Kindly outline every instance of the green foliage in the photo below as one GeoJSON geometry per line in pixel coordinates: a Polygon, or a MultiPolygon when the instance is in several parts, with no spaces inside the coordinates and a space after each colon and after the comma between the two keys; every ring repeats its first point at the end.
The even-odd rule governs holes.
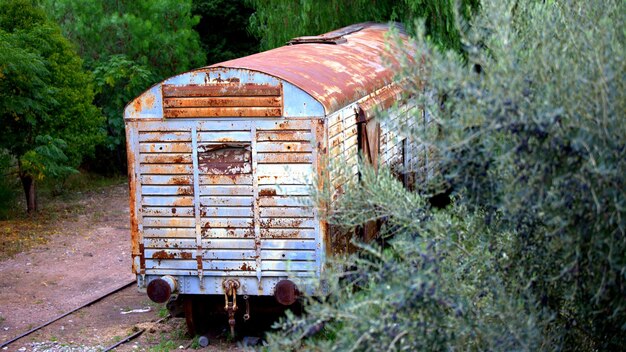
{"type": "MultiPolygon", "coordinates": [[[[322,2],[310,0],[295,1],[283,0],[278,1],[268,0],[246,0],[257,10],[250,18],[249,28],[252,33],[261,39],[261,49],[265,50],[281,46],[294,37],[319,34],[352,24],[360,22],[372,21],[377,22],[402,21],[411,31],[414,19],[419,18],[425,19],[426,29],[434,43],[444,48],[460,50],[460,35],[455,23],[455,2],[447,0],[405,0],[401,1],[383,0],[335,0],[322,2]]],[[[461,0],[459,4],[462,16],[467,20],[472,13],[478,9],[478,0],[461,0]]]]}
{"type": "Polygon", "coordinates": [[[164,318],[168,316],[169,314],[169,310],[164,306],[163,306],[159,308],[158,313],[159,318],[164,318]]]}
{"type": "Polygon", "coordinates": [[[0,147],[17,159],[21,177],[57,176],[79,165],[84,155],[93,153],[95,145],[102,140],[102,117],[92,102],[94,97],[93,88],[90,82],[91,77],[82,70],[82,62],[56,25],[47,19],[43,11],[28,0],[12,0],[0,2],[0,147]],[[34,168],[32,162],[49,168],[34,168]],[[24,168],[23,161],[31,164],[24,168]]]}
{"type": "Polygon", "coordinates": [[[105,145],[109,150],[113,151],[122,146],[125,140],[123,114],[121,110],[124,106],[142,91],[152,82],[156,80],[155,75],[146,67],[138,64],[128,59],[126,55],[120,54],[110,56],[106,59],[99,61],[97,66],[93,68],[94,82],[98,93],[96,97],[96,104],[101,107],[102,111],[107,118],[107,135],[105,145]]]}
{"type": "MultiPolygon", "coordinates": [[[[468,38],[468,68],[431,51],[428,83],[439,97],[445,96],[445,110],[431,105],[436,128],[422,138],[432,141],[443,157],[442,179],[461,194],[469,207],[486,210],[487,220],[498,217],[503,221],[490,226],[497,232],[508,231],[516,233],[511,257],[516,265],[506,268],[512,289],[520,284],[529,285],[541,308],[553,317],[545,332],[550,348],[570,349],[589,343],[601,349],[611,349],[626,344],[626,285],[624,274],[626,270],[626,161],[624,157],[626,129],[624,114],[626,110],[624,46],[625,3],[620,1],[592,2],[581,4],[558,2],[547,4],[496,4],[488,2],[482,7],[490,16],[481,18],[468,38]],[[484,73],[478,74],[471,67],[482,67],[484,73]],[[442,138],[431,138],[437,132],[442,138]]],[[[407,66],[404,74],[416,74],[415,68],[407,66]]]]}
{"type": "Polygon", "coordinates": [[[148,351],[153,352],[167,352],[171,351],[176,350],[178,346],[176,344],[174,341],[163,336],[162,336],[159,343],[157,345],[151,346],[149,347],[148,351]]]}
{"type": "Polygon", "coordinates": [[[74,43],[88,70],[93,72],[96,85],[96,103],[102,110],[107,119],[107,138],[103,148],[98,150],[99,159],[90,161],[91,168],[102,172],[125,171],[125,138],[123,116],[123,108],[132,99],[154,83],[178,73],[203,65],[205,61],[198,34],[192,28],[199,23],[199,16],[192,16],[192,0],[126,1],[56,0],[44,0],[44,5],[60,24],[66,36],[74,43]]]}
{"type": "Polygon", "coordinates": [[[199,33],[203,51],[206,53],[206,63],[211,64],[249,55],[258,52],[259,43],[247,30],[248,21],[254,10],[243,0],[193,0],[193,6],[192,13],[201,17],[200,22],[193,28],[199,33]]]}
{"type": "Polygon", "coordinates": [[[372,168],[362,167],[362,180],[349,184],[345,194],[336,205],[329,221],[343,225],[358,224],[372,219],[389,218],[382,236],[394,235],[385,249],[375,245],[360,245],[362,254],[338,261],[339,267],[346,268],[324,277],[328,294],[310,301],[303,317],[291,317],[280,324],[282,332],[267,337],[271,350],[305,350],[322,351],[365,350],[372,351],[391,350],[442,351],[460,348],[472,350],[535,350],[539,348],[541,330],[536,324],[541,312],[529,311],[515,296],[516,292],[508,289],[503,278],[492,273],[509,263],[511,233],[495,236],[484,222],[484,214],[470,211],[464,206],[456,206],[450,211],[439,212],[428,209],[426,201],[417,194],[407,191],[387,169],[381,169],[377,174],[372,168]]]}
{"type": "Polygon", "coordinates": [[[250,19],[250,31],[261,39],[261,49],[265,50],[281,46],[294,37],[305,35],[316,35],[358,22],[371,21],[381,22],[396,18],[395,11],[399,5],[395,5],[394,1],[382,0],[371,1],[367,0],[336,0],[321,2],[311,0],[295,1],[283,0],[279,1],[261,0],[249,0],[250,4],[255,8],[255,12],[250,19]]]}
{"type": "Polygon", "coordinates": [[[36,137],[35,142],[36,147],[30,150],[20,157],[19,164],[22,172],[31,175],[34,180],[41,181],[47,176],[58,179],[65,177],[73,173],[77,173],[77,170],[67,165],[68,159],[63,150],[67,149],[67,145],[64,140],[45,135],[36,137]]]}
{"type": "Polygon", "coordinates": [[[97,67],[99,62],[109,60],[110,55],[125,55],[127,59],[146,68],[155,75],[158,80],[204,63],[200,48],[198,35],[192,28],[200,19],[191,15],[192,1],[161,0],[157,1],[101,1],[79,0],[45,0],[45,6],[57,20],[68,38],[77,45],[78,52],[84,59],[87,67],[92,68],[97,67]]]}
{"type": "Polygon", "coordinates": [[[461,51],[461,34],[465,29],[463,25],[459,27],[457,22],[465,23],[470,20],[472,14],[476,12],[479,8],[480,0],[463,0],[459,1],[443,0],[404,0],[404,6],[405,6],[401,20],[408,26],[411,33],[415,31],[414,23],[415,19],[419,19],[423,20],[426,35],[435,44],[442,48],[457,51],[461,51]],[[461,17],[457,18],[460,13],[461,17]]]}
{"type": "Polygon", "coordinates": [[[419,29],[412,48],[422,57],[420,66],[407,62],[400,75],[409,78],[407,89],[429,112],[430,125],[411,129],[401,126],[392,127],[414,141],[425,144],[439,161],[438,176],[417,187],[421,195],[453,188],[453,203],[444,210],[431,209],[421,196],[404,190],[384,169],[377,174],[363,167],[362,180],[349,186],[328,219],[342,225],[356,225],[372,219],[388,219],[382,235],[392,236],[386,249],[362,245],[365,254],[345,259],[341,271],[327,278],[330,293],[310,302],[304,317],[291,317],[281,323],[282,331],[269,337],[270,349],[313,350],[621,350],[626,343],[626,157],[624,54],[626,3],[618,0],[606,1],[533,3],[485,0],[462,44],[467,50],[465,61],[456,53],[441,53],[426,40],[423,28],[419,29]],[[417,88],[421,80],[427,82],[426,94],[417,88]]]}

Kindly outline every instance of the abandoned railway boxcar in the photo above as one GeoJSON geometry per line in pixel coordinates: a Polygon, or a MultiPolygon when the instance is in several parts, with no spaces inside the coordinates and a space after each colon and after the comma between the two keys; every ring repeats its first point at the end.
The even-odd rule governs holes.
{"type": "MultiPolygon", "coordinates": [[[[169,78],[155,85],[127,105],[125,112],[129,173],[133,268],[140,289],[146,289],[153,300],[164,301],[175,291],[180,295],[226,295],[232,310],[237,295],[274,296],[283,304],[291,304],[299,291],[313,293],[308,279],[319,277],[328,254],[345,251],[346,244],[338,230],[328,227],[309,200],[311,187],[322,188],[327,181],[339,195],[344,178],[325,167],[338,159],[344,165],[353,166],[351,176],[358,177],[357,156],[360,150],[369,162],[412,169],[419,163],[416,147],[373,119],[373,112],[377,107],[386,108],[400,99],[401,89],[394,81],[394,71],[388,68],[396,59],[385,49],[389,25],[366,23],[351,26],[319,36],[297,38],[280,48],[198,69],[169,78]]],[[[404,112],[419,108],[403,101],[400,111],[391,119],[406,119],[404,112]]]]}

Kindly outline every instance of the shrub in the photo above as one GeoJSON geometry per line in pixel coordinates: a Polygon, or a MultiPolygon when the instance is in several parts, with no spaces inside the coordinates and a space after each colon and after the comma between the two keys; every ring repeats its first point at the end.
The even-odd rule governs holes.
{"type": "Polygon", "coordinates": [[[425,128],[410,130],[396,125],[410,140],[428,145],[439,156],[439,174],[410,193],[393,183],[385,171],[377,175],[364,168],[362,182],[351,185],[328,219],[349,226],[374,218],[388,218],[385,234],[394,236],[387,250],[363,245],[367,255],[344,260],[357,265],[328,277],[330,292],[309,304],[306,315],[281,322],[282,331],[269,337],[270,348],[358,350],[451,350],[617,350],[626,344],[626,188],[624,71],[624,26],[626,3],[619,1],[550,1],[542,3],[486,0],[463,40],[465,55],[436,51],[419,30],[408,52],[416,52],[422,65],[405,64],[399,76],[409,79],[407,88],[428,110],[431,123],[425,128]],[[430,209],[422,199],[430,191],[453,190],[453,203],[442,211],[430,209]],[[417,89],[420,81],[427,82],[427,94],[417,89]]]}
{"type": "Polygon", "coordinates": [[[448,211],[430,211],[422,197],[408,191],[384,168],[377,174],[370,168],[364,168],[362,182],[352,184],[335,209],[330,221],[346,224],[361,223],[372,218],[389,218],[382,235],[394,235],[387,247],[360,244],[361,254],[334,263],[342,270],[333,271],[324,278],[328,294],[309,299],[306,314],[300,317],[291,316],[280,324],[281,332],[268,336],[269,348],[273,350],[310,350],[319,351],[368,350],[373,351],[396,350],[419,350],[435,351],[459,348],[485,350],[537,350],[540,345],[541,328],[536,324],[542,313],[524,305],[533,299],[522,300],[507,288],[503,278],[492,274],[511,260],[507,255],[512,234],[506,234],[501,238],[492,234],[480,212],[471,213],[463,206],[457,205],[448,211]]]}

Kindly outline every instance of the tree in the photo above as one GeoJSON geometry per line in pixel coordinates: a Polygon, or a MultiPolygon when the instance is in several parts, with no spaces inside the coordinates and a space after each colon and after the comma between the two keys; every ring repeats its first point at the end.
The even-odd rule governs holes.
{"type": "Polygon", "coordinates": [[[16,190],[20,188],[16,185],[17,178],[13,176],[14,174],[13,170],[15,163],[14,159],[5,148],[0,151],[0,219],[5,219],[9,214],[17,196],[16,190]]]}
{"type": "Polygon", "coordinates": [[[259,46],[258,40],[251,35],[247,29],[249,19],[254,10],[242,0],[194,0],[192,13],[200,17],[200,21],[194,28],[199,34],[203,50],[206,54],[206,63],[211,64],[249,55],[258,52],[259,46]]]}
{"type": "Polygon", "coordinates": [[[36,192],[36,182],[46,177],[61,177],[75,171],[84,156],[94,152],[94,146],[102,140],[102,118],[98,110],[92,103],[94,95],[89,75],[82,70],[82,63],[69,42],[62,35],[58,26],[47,19],[43,10],[28,0],[12,0],[0,2],[0,147],[17,159],[19,176],[25,192],[28,212],[37,211],[36,192]]]}
{"type": "MultiPolygon", "coordinates": [[[[626,162],[624,145],[626,100],[624,48],[626,3],[620,0],[575,2],[566,1],[532,2],[486,0],[464,39],[465,59],[455,52],[442,53],[428,42],[420,29],[408,52],[417,52],[422,60],[420,65],[406,64],[398,75],[408,78],[407,94],[429,110],[431,123],[411,130],[387,121],[398,133],[428,146],[440,162],[437,177],[418,185],[415,193],[404,189],[387,170],[362,167],[362,179],[347,186],[328,219],[343,226],[355,226],[374,219],[387,219],[383,233],[390,246],[361,245],[364,253],[343,261],[345,269],[327,278],[328,294],[310,301],[302,317],[291,317],[282,323],[283,330],[269,338],[270,349],[296,350],[557,350],[621,350],[626,343],[626,162]],[[446,209],[434,209],[425,199],[433,193],[452,188],[452,202],[446,209]],[[426,81],[426,91],[416,89],[415,78],[426,81]]],[[[413,117],[423,122],[422,114],[413,117]]]]}
{"type": "MultiPolygon", "coordinates": [[[[316,35],[355,23],[369,21],[379,22],[400,21],[411,31],[416,18],[424,19],[427,33],[436,44],[443,48],[448,49],[460,50],[461,46],[459,32],[456,23],[454,1],[444,0],[405,0],[401,1],[387,0],[334,0],[321,2],[312,0],[295,1],[283,0],[278,1],[270,0],[246,0],[255,8],[255,12],[250,19],[250,31],[261,39],[261,49],[265,50],[284,45],[288,41],[295,37],[307,35],[316,35]]],[[[479,0],[461,0],[460,5],[461,12],[466,21],[478,8],[479,0]]]]}
{"type": "Polygon", "coordinates": [[[79,54],[84,59],[84,67],[94,74],[96,93],[95,102],[102,110],[107,120],[107,137],[104,148],[98,148],[98,162],[93,161],[91,166],[101,172],[124,172],[126,163],[123,112],[124,105],[151,85],[172,75],[203,65],[205,61],[205,56],[201,49],[198,33],[192,29],[199,21],[199,17],[191,15],[192,5],[191,1],[166,0],[152,1],[144,0],[102,1],[80,0],[45,0],[44,5],[61,26],[64,33],[76,46],[79,54]]]}

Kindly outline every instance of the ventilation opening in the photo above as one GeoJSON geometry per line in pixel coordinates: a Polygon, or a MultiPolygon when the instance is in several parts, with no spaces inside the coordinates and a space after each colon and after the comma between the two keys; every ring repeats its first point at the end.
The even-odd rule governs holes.
{"type": "Polygon", "coordinates": [[[248,174],[252,172],[251,161],[251,149],[250,144],[234,143],[226,144],[203,144],[198,146],[198,165],[199,171],[205,174],[223,175],[234,174],[248,174]]]}
{"type": "Polygon", "coordinates": [[[291,39],[288,43],[289,45],[300,44],[314,43],[321,44],[341,44],[347,42],[347,39],[342,36],[357,32],[365,28],[363,25],[352,25],[354,26],[349,26],[336,31],[330,32],[322,35],[316,36],[304,36],[291,39]]]}
{"type": "Polygon", "coordinates": [[[232,80],[221,83],[216,83],[196,85],[191,84],[182,86],[172,85],[163,85],[163,113],[165,118],[200,118],[223,117],[282,117],[283,103],[282,84],[277,85],[246,83],[242,84],[232,80]]]}

